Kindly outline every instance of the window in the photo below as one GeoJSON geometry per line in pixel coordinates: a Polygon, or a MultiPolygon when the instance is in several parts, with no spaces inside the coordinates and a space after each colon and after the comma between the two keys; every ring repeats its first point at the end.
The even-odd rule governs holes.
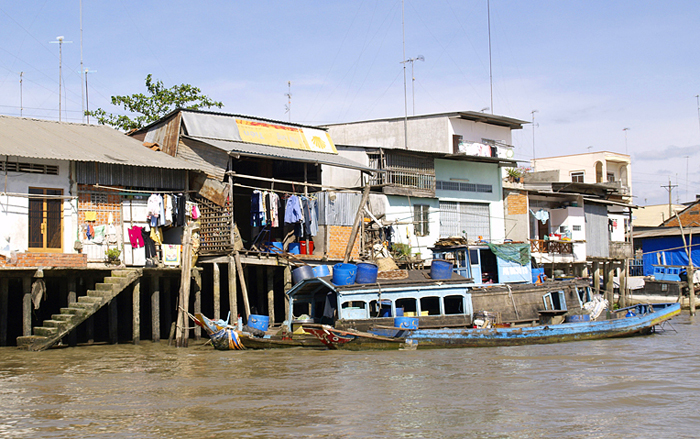
{"type": "Polygon", "coordinates": [[[611,183],[615,182],[615,174],[611,172],[608,172],[607,175],[607,181],[611,183]]]}
{"type": "Polygon", "coordinates": [[[493,186],[488,184],[463,183],[459,182],[451,181],[444,181],[438,180],[435,184],[436,191],[437,190],[456,191],[463,192],[486,193],[493,193],[493,186]]]}
{"type": "Polygon", "coordinates": [[[413,221],[415,234],[418,236],[425,236],[429,235],[429,205],[414,205],[414,219],[413,221]]]}
{"type": "Polygon", "coordinates": [[[346,319],[363,319],[368,317],[367,312],[367,304],[362,301],[350,301],[342,304],[342,317],[346,319]]]}
{"type": "Polygon", "coordinates": [[[591,301],[592,299],[591,288],[589,287],[578,287],[576,288],[581,306],[586,303],[591,301]]]}
{"type": "Polygon", "coordinates": [[[464,301],[463,296],[457,295],[447,296],[444,299],[445,314],[447,315],[460,314],[464,314],[464,301]]]}
{"type": "Polygon", "coordinates": [[[580,183],[584,183],[584,172],[572,172],[571,175],[571,181],[573,182],[580,183]]]}
{"type": "Polygon", "coordinates": [[[55,165],[48,165],[32,163],[9,162],[0,161],[0,171],[5,172],[18,172],[40,174],[55,175],[59,175],[59,167],[55,165]]]}
{"type": "Polygon", "coordinates": [[[417,306],[416,299],[412,298],[404,298],[395,300],[395,305],[397,310],[397,314],[399,313],[399,309],[403,308],[403,315],[411,317],[412,316],[416,316],[417,306]]]}
{"type": "Polygon", "coordinates": [[[546,310],[567,310],[565,296],[563,291],[558,291],[554,292],[549,292],[543,296],[544,305],[546,310]]]}
{"type": "Polygon", "coordinates": [[[441,315],[440,306],[440,301],[438,297],[424,297],[420,299],[421,315],[441,315]]]}
{"type": "Polygon", "coordinates": [[[580,232],[582,229],[581,225],[573,225],[572,227],[573,231],[580,232]]]}
{"type": "Polygon", "coordinates": [[[440,201],[440,238],[455,236],[465,236],[470,239],[477,240],[480,236],[486,240],[490,240],[490,227],[489,204],[453,202],[440,201]]]}

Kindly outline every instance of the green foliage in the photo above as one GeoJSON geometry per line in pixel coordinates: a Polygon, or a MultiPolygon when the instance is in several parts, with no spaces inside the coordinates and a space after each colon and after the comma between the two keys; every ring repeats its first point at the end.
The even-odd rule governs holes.
{"type": "Polygon", "coordinates": [[[133,118],[128,116],[108,113],[101,108],[93,111],[87,111],[86,115],[95,117],[100,124],[106,124],[125,131],[129,131],[143,127],[178,108],[196,110],[213,107],[222,108],[223,103],[211,99],[207,96],[202,94],[200,89],[188,84],[175,85],[169,88],[165,88],[162,81],[153,79],[151,74],[148,74],[145,81],[148,94],[139,93],[126,96],[111,96],[112,105],[121,106],[129,113],[140,114],[133,118]]]}
{"type": "Polygon", "coordinates": [[[117,248],[110,248],[112,249],[108,249],[105,253],[106,256],[109,261],[114,261],[118,260],[121,253],[121,251],[117,248]]]}
{"type": "Polygon", "coordinates": [[[392,244],[391,252],[394,258],[398,260],[405,259],[409,259],[411,254],[411,246],[407,244],[397,243],[392,244]]]}

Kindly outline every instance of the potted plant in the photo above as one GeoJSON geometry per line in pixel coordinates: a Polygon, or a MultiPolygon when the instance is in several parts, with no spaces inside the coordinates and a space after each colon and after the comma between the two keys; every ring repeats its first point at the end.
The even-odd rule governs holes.
{"type": "Polygon", "coordinates": [[[506,169],[507,175],[507,180],[512,183],[519,182],[523,174],[522,170],[519,168],[508,168],[506,169]]]}
{"type": "Polygon", "coordinates": [[[108,249],[105,253],[105,254],[107,258],[107,262],[113,265],[117,265],[121,263],[120,259],[119,259],[121,252],[118,248],[111,248],[113,249],[108,249]]]}

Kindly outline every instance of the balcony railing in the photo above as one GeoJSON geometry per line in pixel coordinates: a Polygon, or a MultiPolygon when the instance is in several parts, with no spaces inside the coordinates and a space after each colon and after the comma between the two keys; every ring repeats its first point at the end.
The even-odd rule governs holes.
{"type": "Polygon", "coordinates": [[[435,190],[435,175],[423,174],[401,171],[388,170],[382,174],[376,174],[370,178],[370,183],[374,185],[393,185],[402,187],[419,189],[434,192],[435,190]]]}
{"type": "Polygon", "coordinates": [[[534,253],[562,254],[573,254],[573,243],[565,241],[543,240],[530,240],[531,244],[531,252],[534,253]]]}

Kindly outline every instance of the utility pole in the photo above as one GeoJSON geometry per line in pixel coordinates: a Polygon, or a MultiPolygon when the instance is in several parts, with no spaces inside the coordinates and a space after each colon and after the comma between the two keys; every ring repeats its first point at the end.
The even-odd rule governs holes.
{"type": "MultiPolygon", "coordinates": [[[[404,123],[404,139],[405,149],[408,149],[407,142],[407,96],[406,73],[406,63],[402,61],[403,67],[404,91],[405,110],[404,123]]],[[[402,40],[403,54],[402,59],[405,60],[406,59],[405,52],[405,9],[404,0],[402,0],[402,40]]]]}
{"type": "MultiPolygon", "coordinates": [[[[672,192],[673,188],[677,187],[677,185],[673,185],[672,186],[670,177],[669,176],[669,181],[667,186],[660,186],[663,188],[667,190],[669,194],[668,205],[669,220],[673,215],[672,204],[672,192]]],[[[680,218],[679,221],[680,223],[680,218]]]]}
{"type": "Polygon", "coordinates": [[[535,114],[539,111],[535,109],[531,111],[532,119],[532,137],[533,157],[533,163],[532,161],[533,167],[533,171],[535,171],[535,156],[536,158],[535,149],[535,114]]]}

